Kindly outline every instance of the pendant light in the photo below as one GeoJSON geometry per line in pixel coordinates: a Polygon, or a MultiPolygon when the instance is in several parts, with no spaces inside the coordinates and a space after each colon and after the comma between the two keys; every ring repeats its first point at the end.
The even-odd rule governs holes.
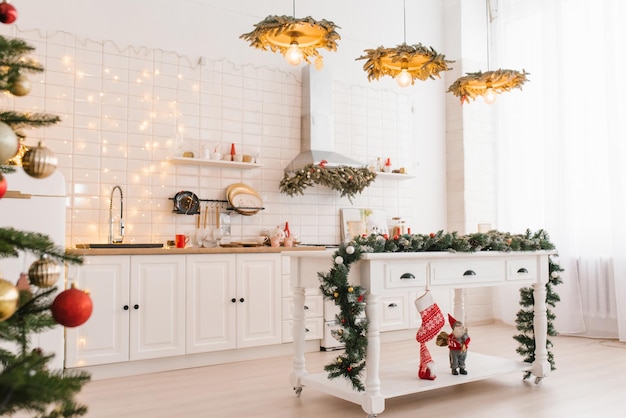
{"type": "Polygon", "coordinates": [[[368,75],[368,80],[378,79],[383,76],[390,76],[396,79],[397,84],[401,87],[406,87],[414,83],[415,79],[424,80],[429,78],[440,77],[439,72],[453,69],[447,66],[454,61],[445,60],[445,55],[437,53],[432,47],[428,48],[421,44],[411,45],[406,44],[406,1],[403,0],[404,26],[404,42],[394,48],[379,47],[375,49],[364,50],[365,54],[356,60],[366,59],[363,69],[368,75]]]}
{"type": "Polygon", "coordinates": [[[491,23],[494,19],[490,0],[486,0],[487,47],[487,63],[488,71],[484,73],[480,71],[472,73],[466,73],[466,75],[458,79],[449,87],[448,91],[460,98],[461,104],[472,101],[478,96],[482,96],[486,104],[494,104],[498,94],[512,90],[514,88],[522,89],[522,85],[526,82],[528,73],[523,70],[520,72],[515,70],[505,69],[499,69],[494,71],[490,71],[490,45],[491,23]]]}
{"type": "Polygon", "coordinates": [[[250,42],[250,46],[263,50],[269,50],[283,54],[287,62],[292,65],[297,66],[303,61],[311,63],[310,58],[315,57],[314,67],[319,70],[323,67],[323,59],[317,50],[321,48],[336,52],[337,46],[337,41],[341,39],[340,35],[336,32],[337,26],[332,22],[323,19],[319,21],[311,17],[295,18],[295,0],[293,0],[293,16],[284,16],[271,15],[255,25],[255,29],[251,32],[241,35],[240,38],[250,42]]]}

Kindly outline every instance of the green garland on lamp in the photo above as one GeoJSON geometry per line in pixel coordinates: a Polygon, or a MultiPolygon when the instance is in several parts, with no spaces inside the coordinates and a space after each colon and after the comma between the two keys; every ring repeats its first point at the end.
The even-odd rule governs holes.
{"type": "MultiPolygon", "coordinates": [[[[320,289],[325,299],[334,301],[341,309],[335,319],[341,324],[341,328],[333,332],[333,336],[345,346],[345,351],[324,367],[330,379],[343,377],[350,381],[356,391],[365,391],[362,379],[362,373],[365,367],[365,360],[368,320],[362,315],[365,308],[364,298],[367,289],[349,284],[348,277],[351,266],[360,259],[364,253],[400,252],[431,252],[438,251],[459,252],[502,251],[500,252],[551,250],[555,249],[544,229],[533,233],[528,229],[525,234],[514,234],[495,231],[484,233],[476,233],[460,236],[457,232],[447,233],[441,232],[426,234],[403,234],[389,238],[387,234],[358,237],[348,243],[341,244],[333,256],[333,264],[329,272],[317,274],[321,281],[320,289]]],[[[526,362],[534,361],[533,310],[532,288],[524,288],[520,291],[522,308],[516,317],[517,329],[524,333],[514,337],[521,345],[516,351],[523,356],[526,362]]],[[[559,298],[552,288],[561,282],[559,272],[563,270],[549,257],[550,280],[546,285],[547,291],[546,302],[549,307],[554,307],[559,298]]],[[[548,335],[556,335],[553,323],[556,316],[548,308],[548,335]]],[[[549,351],[552,345],[548,340],[547,345],[549,362],[554,370],[553,354],[549,351]]],[[[530,372],[526,372],[525,379],[530,376],[530,372]]]]}
{"type": "Polygon", "coordinates": [[[348,166],[326,167],[326,162],[324,161],[316,165],[310,164],[294,172],[285,172],[284,176],[280,183],[280,192],[292,196],[299,194],[303,195],[306,188],[317,184],[322,185],[340,192],[341,197],[347,196],[351,202],[353,197],[360,193],[374,181],[376,177],[375,173],[364,167],[358,168],[348,166]]]}

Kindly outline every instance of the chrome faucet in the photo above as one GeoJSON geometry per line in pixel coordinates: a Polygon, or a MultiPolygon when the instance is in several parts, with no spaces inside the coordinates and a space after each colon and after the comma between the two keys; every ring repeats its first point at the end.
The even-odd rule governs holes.
{"type": "Polygon", "coordinates": [[[124,237],[124,230],[123,207],[123,195],[121,187],[117,185],[113,187],[110,196],[109,219],[109,244],[122,244],[124,237]],[[120,198],[120,208],[119,231],[119,237],[114,237],[113,232],[113,225],[114,221],[113,216],[113,196],[116,189],[119,190],[120,198]]]}

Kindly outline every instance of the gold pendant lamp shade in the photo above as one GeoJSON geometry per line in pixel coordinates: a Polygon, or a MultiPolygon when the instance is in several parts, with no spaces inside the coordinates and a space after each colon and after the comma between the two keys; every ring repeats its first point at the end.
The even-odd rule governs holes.
{"type": "Polygon", "coordinates": [[[520,71],[507,69],[500,69],[493,71],[489,70],[490,60],[491,32],[491,22],[496,18],[496,14],[492,8],[491,0],[485,0],[486,10],[485,20],[486,24],[486,36],[487,40],[486,51],[487,63],[488,71],[484,72],[480,71],[466,73],[466,75],[459,78],[448,88],[448,92],[452,93],[460,99],[461,104],[468,103],[481,95],[486,104],[493,104],[499,94],[510,91],[515,88],[522,89],[522,85],[528,81],[527,75],[530,75],[524,70],[520,71]]]}
{"type": "Polygon", "coordinates": [[[526,82],[528,73],[523,70],[520,72],[515,70],[503,69],[499,69],[494,71],[468,73],[464,76],[459,78],[449,87],[448,91],[460,98],[461,104],[466,102],[470,104],[470,99],[473,100],[478,96],[482,96],[487,104],[492,104],[495,100],[496,95],[509,91],[515,88],[522,89],[522,85],[526,82]]]}
{"type": "Polygon", "coordinates": [[[449,64],[453,62],[445,59],[445,55],[439,53],[432,47],[428,48],[420,44],[410,45],[406,43],[406,2],[403,0],[404,30],[404,42],[393,48],[388,48],[381,46],[375,49],[364,50],[365,54],[356,59],[366,61],[362,69],[367,73],[369,81],[376,80],[384,76],[389,76],[395,79],[400,88],[414,84],[416,78],[423,81],[430,78],[440,77],[440,72],[450,70],[449,64]]]}
{"type": "Polygon", "coordinates": [[[445,55],[440,54],[431,47],[426,47],[421,44],[411,45],[404,43],[394,48],[390,48],[380,47],[376,49],[369,49],[364,51],[366,54],[356,59],[358,60],[363,59],[367,60],[363,66],[364,71],[367,73],[369,81],[376,80],[384,76],[389,76],[396,79],[397,83],[402,87],[406,87],[410,84],[414,84],[415,79],[424,80],[431,78],[440,77],[440,72],[452,69],[447,65],[453,62],[445,59],[445,55]]]}
{"type": "Polygon", "coordinates": [[[311,17],[299,18],[288,16],[271,15],[255,25],[255,29],[251,32],[241,35],[240,38],[249,42],[251,46],[263,50],[282,53],[289,64],[296,66],[304,61],[310,64],[313,58],[315,67],[319,70],[323,67],[323,59],[318,50],[322,48],[331,51],[337,51],[337,41],[341,39],[336,31],[338,27],[333,22],[325,20],[316,20],[311,17]]]}

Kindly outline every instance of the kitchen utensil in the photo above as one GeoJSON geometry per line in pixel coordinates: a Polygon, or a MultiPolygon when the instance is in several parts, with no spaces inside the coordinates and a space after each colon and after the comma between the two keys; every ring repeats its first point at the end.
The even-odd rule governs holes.
{"type": "Polygon", "coordinates": [[[200,203],[198,196],[194,193],[190,191],[180,191],[173,197],[174,203],[174,213],[193,215],[199,213],[200,203]]]}

